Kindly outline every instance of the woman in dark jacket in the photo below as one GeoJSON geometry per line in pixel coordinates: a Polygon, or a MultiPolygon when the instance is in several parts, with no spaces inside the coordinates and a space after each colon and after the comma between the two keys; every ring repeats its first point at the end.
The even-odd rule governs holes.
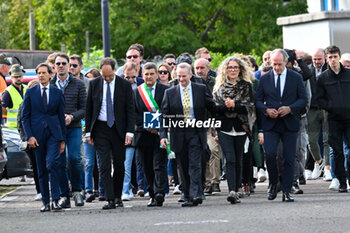
{"type": "Polygon", "coordinates": [[[232,56],[224,60],[220,65],[213,92],[214,100],[219,104],[223,104],[228,103],[232,106],[232,110],[219,117],[222,123],[220,128],[218,128],[218,135],[223,154],[226,160],[226,174],[229,192],[227,199],[231,204],[240,203],[239,197],[237,193],[239,188],[241,188],[242,174],[242,157],[247,136],[251,133],[255,118],[254,109],[254,98],[251,81],[252,72],[246,63],[236,56],[232,56]]]}

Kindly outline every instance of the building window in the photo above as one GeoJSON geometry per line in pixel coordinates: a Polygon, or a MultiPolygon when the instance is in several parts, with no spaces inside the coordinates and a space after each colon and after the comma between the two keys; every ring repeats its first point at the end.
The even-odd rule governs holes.
{"type": "Polygon", "coordinates": [[[337,11],[339,10],[339,0],[332,0],[332,10],[337,11]]]}
{"type": "Polygon", "coordinates": [[[328,0],[321,0],[321,11],[328,11],[328,0]]]}

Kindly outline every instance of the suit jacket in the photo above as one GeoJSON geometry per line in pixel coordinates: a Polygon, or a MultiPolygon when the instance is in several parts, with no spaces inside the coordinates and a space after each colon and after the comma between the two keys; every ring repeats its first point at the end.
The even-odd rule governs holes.
{"type": "MultiPolygon", "coordinates": [[[[149,111],[144,103],[138,90],[139,89],[134,89],[136,108],[136,130],[134,138],[134,142],[136,146],[150,145],[152,138],[153,134],[150,133],[143,128],[143,113],[149,111]]],[[[159,83],[156,83],[155,93],[154,98],[157,103],[160,108],[161,106],[164,95],[165,90],[169,87],[159,83]]]]}
{"type": "Polygon", "coordinates": [[[282,97],[278,96],[275,86],[274,75],[273,70],[272,70],[261,77],[259,81],[259,86],[256,95],[255,103],[257,108],[262,114],[262,128],[267,131],[272,130],[279,118],[273,119],[269,117],[266,113],[266,108],[272,108],[277,109],[282,106],[289,106],[291,109],[291,113],[282,118],[286,126],[289,131],[298,131],[300,126],[300,113],[307,104],[308,100],[307,95],[303,81],[301,75],[287,68],[286,80],[282,97]]]}
{"type": "MultiPolygon", "coordinates": [[[[222,113],[227,110],[226,106],[216,105],[213,100],[211,93],[209,93],[208,89],[205,85],[191,82],[192,87],[193,109],[195,119],[203,121],[207,120],[207,110],[213,113],[222,113]]],[[[161,107],[163,116],[166,115],[174,115],[175,117],[171,119],[172,121],[183,120],[183,117],[176,117],[178,115],[183,115],[183,109],[180,90],[180,84],[166,90],[164,96],[161,107]]],[[[180,128],[176,127],[171,127],[170,132],[170,142],[171,150],[175,152],[179,152],[182,150],[184,142],[184,133],[188,132],[189,129],[180,128]]],[[[207,129],[203,128],[194,128],[195,131],[198,132],[201,143],[203,149],[206,149],[207,144],[206,133],[207,129]]],[[[160,133],[161,138],[166,138],[168,129],[163,127],[160,133]]]]}
{"type": "MultiPolygon", "coordinates": [[[[134,97],[130,83],[118,76],[115,76],[114,104],[115,123],[114,125],[120,137],[124,139],[127,132],[134,133],[135,117],[135,106],[134,97]]],[[[90,81],[88,91],[85,120],[86,124],[85,133],[90,133],[93,138],[92,132],[96,121],[100,113],[102,103],[103,95],[103,87],[104,81],[101,75],[100,77],[90,81]]]]}
{"type": "Polygon", "coordinates": [[[65,121],[65,104],[63,94],[61,90],[50,84],[49,91],[49,102],[45,111],[44,107],[40,87],[40,85],[37,85],[31,88],[27,89],[24,99],[23,103],[22,116],[22,122],[24,130],[26,136],[26,140],[34,136],[39,143],[43,139],[43,135],[45,127],[49,129],[53,137],[57,140],[61,141],[65,141],[66,130],[65,121]]]}

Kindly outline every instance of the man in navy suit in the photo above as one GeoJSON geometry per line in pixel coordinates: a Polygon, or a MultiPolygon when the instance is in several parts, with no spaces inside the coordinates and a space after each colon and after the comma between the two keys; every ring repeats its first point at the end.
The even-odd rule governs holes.
{"type": "MultiPolygon", "coordinates": [[[[211,112],[223,112],[227,110],[226,106],[216,106],[208,89],[205,85],[196,83],[191,81],[192,74],[190,65],[186,63],[180,63],[176,71],[179,84],[166,90],[164,96],[161,109],[164,118],[175,122],[179,125],[193,119],[197,122],[207,120],[207,109],[211,112]],[[169,119],[172,115],[175,118],[169,119]]],[[[183,189],[185,201],[182,205],[183,207],[196,206],[202,202],[201,167],[202,152],[207,148],[206,128],[202,127],[195,127],[170,127],[170,146],[172,151],[176,153],[178,163],[180,168],[181,176],[183,180],[183,189]]],[[[162,147],[165,148],[168,142],[167,135],[168,127],[163,126],[160,133],[162,147]]]]}
{"type": "Polygon", "coordinates": [[[268,194],[268,200],[272,200],[276,198],[277,194],[277,185],[279,177],[279,173],[276,160],[278,143],[281,140],[283,144],[283,171],[279,172],[282,174],[282,188],[283,194],[282,201],[293,202],[294,200],[290,193],[293,181],[296,147],[297,139],[297,135],[300,125],[300,113],[306,106],[308,101],[306,92],[301,75],[285,67],[288,61],[288,55],[283,49],[277,49],[271,52],[271,61],[273,69],[261,77],[256,95],[256,107],[262,114],[262,127],[264,131],[264,139],[265,137],[264,147],[266,155],[266,162],[269,175],[269,180],[270,184],[268,194]]]}
{"type": "Polygon", "coordinates": [[[34,148],[37,165],[40,188],[42,196],[43,205],[40,210],[42,212],[50,211],[50,207],[49,180],[51,186],[52,210],[57,211],[61,210],[61,207],[58,203],[60,193],[58,177],[59,171],[58,162],[65,147],[65,115],[64,117],[65,105],[64,98],[62,92],[57,88],[49,84],[52,71],[50,66],[44,63],[37,65],[36,71],[40,84],[28,89],[24,98],[22,114],[22,121],[26,138],[30,147],[34,148]]]}

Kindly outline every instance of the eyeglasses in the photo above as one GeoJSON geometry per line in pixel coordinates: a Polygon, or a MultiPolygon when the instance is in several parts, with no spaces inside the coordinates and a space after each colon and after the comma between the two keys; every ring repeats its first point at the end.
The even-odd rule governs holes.
{"type": "Polygon", "coordinates": [[[228,66],[227,69],[230,70],[238,70],[241,68],[238,66],[228,66]]]}
{"type": "Polygon", "coordinates": [[[10,76],[13,78],[22,78],[24,76],[10,76]]]}
{"type": "Polygon", "coordinates": [[[175,65],[177,64],[174,62],[173,62],[166,63],[170,66],[175,65]]]}
{"type": "Polygon", "coordinates": [[[170,73],[166,70],[161,70],[157,72],[159,72],[159,74],[166,74],[170,73]]]}
{"type": "Polygon", "coordinates": [[[56,62],[55,65],[60,66],[62,63],[63,66],[67,65],[67,62],[56,62]]]}
{"type": "Polygon", "coordinates": [[[213,60],[210,58],[206,59],[210,62],[213,60]]]}
{"type": "Polygon", "coordinates": [[[125,57],[128,59],[134,58],[135,59],[139,57],[138,55],[132,55],[125,57]]]}
{"type": "Polygon", "coordinates": [[[135,79],[137,77],[135,76],[127,76],[124,78],[129,79],[135,79]]]}
{"type": "Polygon", "coordinates": [[[78,64],[70,64],[70,68],[71,67],[77,68],[78,66],[78,64]]]}

